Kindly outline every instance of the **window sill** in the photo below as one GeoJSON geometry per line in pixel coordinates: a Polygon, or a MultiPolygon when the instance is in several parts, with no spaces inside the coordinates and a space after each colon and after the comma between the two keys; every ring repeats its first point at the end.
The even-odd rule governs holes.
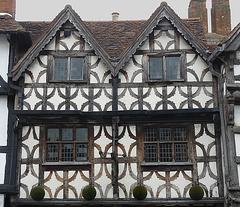
{"type": "Polygon", "coordinates": [[[144,171],[155,170],[162,170],[166,171],[171,170],[192,170],[193,168],[193,163],[189,162],[145,162],[141,163],[141,166],[144,171]]]}
{"type": "Polygon", "coordinates": [[[81,84],[86,84],[87,82],[87,80],[49,80],[49,83],[59,83],[72,84],[76,83],[81,84]]]}
{"type": "Polygon", "coordinates": [[[175,82],[185,82],[185,80],[183,79],[169,80],[163,80],[151,79],[153,80],[148,79],[147,81],[146,79],[146,83],[152,84],[157,83],[164,83],[169,84],[175,82]]]}
{"type": "Polygon", "coordinates": [[[91,168],[91,163],[89,162],[45,162],[47,163],[43,163],[42,166],[44,169],[45,170],[76,170],[81,169],[90,170],[91,168]]]}

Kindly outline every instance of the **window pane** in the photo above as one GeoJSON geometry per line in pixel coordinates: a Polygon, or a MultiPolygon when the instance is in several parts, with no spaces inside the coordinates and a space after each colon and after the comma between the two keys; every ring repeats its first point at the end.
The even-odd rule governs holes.
{"type": "Polygon", "coordinates": [[[62,140],[65,141],[69,140],[73,140],[73,128],[63,128],[62,131],[62,140]]]}
{"type": "Polygon", "coordinates": [[[48,131],[47,136],[47,140],[50,141],[58,141],[59,139],[59,129],[55,128],[49,128],[48,131]]]}
{"type": "Polygon", "coordinates": [[[180,75],[180,70],[179,57],[166,57],[166,79],[172,79],[170,80],[179,79],[181,78],[180,75]]]}
{"type": "Polygon", "coordinates": [[[76,128],[76,140],[79,141],[88,141],[88,128],[76,128]]]}
{"type": "Polygon", "coordinates": [[[149,78],[152,79],[163,79],[163,64],[162,57],[150,57],[149,60],[149,78]]]}
{"type": "Polygon", "coordinates": [[[157,156],[158,155],[157,148],[157,144],[145,144],[145,161],[148,162],[156,162],[158,161],[157,156]]]}
{"type": "Polygon", "coordinates": [[[172,141],[171,134],[171,128],[160,128],[159,131],[159,140],[162,141],[172,141]]]}
{"type": "Polygon", "coordinates": [[[76,144],[76,161],[87,161],[88,155],[88,148],[87,146],[89,145],[85,144],[76,144]]]}
{"type": "Polygon", "coordinates": [[[54,76],[53,74],[54,80],[67,80],[68,78],[68,59],[66,58],[55,58],[54,63],[54,76]]]}
{"type": "Polygon", "coordinates": [[[63,163],[65,161],[73,161],[73,144],[62,144],[62,159],[63,163]]]}
{"type": "Polygon", "coordinates": [[[187,161],[188,157],[187,156],[187,144],[186,144],[180,143],[182,144],[175,144],[175,161],[187,161]]]}
{"type": "Polygon", "coordinates": [[[160,162],[172,162],[172,144],[160,144],[160,162]]]}
{"type": "Polygon", "coordinates": [[[186,129],[184,128],[175,128],[174,135],[174,140],[177,141],[186,141],[186,129]]]}
{"type": "Polygon", "coordinates": [[[157,141],[156,130],[157,129],[152,128],[154,129],[145,129],[145,135],[144,133],[145,139],[145,141],[157,141]]]}
{"type": "Polygon", "coordinates": [[[83,80],[84,63],[84,58],[71,58],[71,68],[70,79],[73,80],[83,80]]]}
{"type": "Polygon", "coordinates": [[[55,162],[59,161],[59,145],[57,144],[47,144],[47,159],[46,157],[47,161],[49,161],[55,162]]]}

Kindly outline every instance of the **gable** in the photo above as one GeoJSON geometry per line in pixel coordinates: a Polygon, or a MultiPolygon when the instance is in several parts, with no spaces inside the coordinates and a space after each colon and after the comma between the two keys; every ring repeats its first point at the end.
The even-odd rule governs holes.
{"type": "Polygon", "coordinates": [[[12,76],[14,81],[18,80],[18,79],[21,75],[28,67],[37,57],[43,48],[47,46],[52,39],[57,33],[64,24],[65,23],[69,21],[76,29],[81,35],[86,42],[93,48],[94,48],[94,52],[99,56],[107,67],[113,70],[111,64],[104,51],[100,46],[97,41],[93,38],[91,33],[85,25],[83,21],[81,19],[69,5],[65,7],[65,8],[53,21],[45,31],[32,46],[28,51],[20,60],[14,67],[12,71],[11,70],[12,76]]]}

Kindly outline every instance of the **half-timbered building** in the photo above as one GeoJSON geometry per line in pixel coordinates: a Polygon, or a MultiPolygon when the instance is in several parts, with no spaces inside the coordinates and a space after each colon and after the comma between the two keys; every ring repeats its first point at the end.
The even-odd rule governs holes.
{"type": "Polygon", "coordinates": [[[16,183],[19,188],[18,193],[11,197],[10,206],[42,206],[46,205],[59,206],[183,206],[224,206],[225,186],[224,168],[222,154],[225,148],[222,144],[220,106],[218,100],[220,74],[209,62],[203,28],[199,20],[195,19],[182,20],[164,1],[147,21],[120,21],[116,19],[108,22],[85,22],[68,4],[51,23],[38,24],[22,22],[22,26],[29,29],[35,27],[40,34],[32,33],[36,39],[33,44],[12,69],[10,75],[14,88],[14,115],[18,118],[14,128],[17,135],[17,158],[16,183]],[[196,184],[200,185],[204,190],[204,198],[197,202],[190,199],[188,192],[191,186],[196,184]],[[133,188],[138,185],[144,185],[148,191],[146,200],[138,201],[133,198],[133,188]],[[31,188],[42,185],[45,190],[45,198],[40,201],[33,201],[30,197],[31,188]],[[87,185],[95,186],[97,193],[96,198],[91,201],[84,200],[81,191],[87,185]]]}
{"type": "MultiPolygon", "coordinates": [[[[31,40],[29,34],[14,18],[15,8],[13,5],[9,6],[4,6],[4,2],[1,1],[0,4],[0,112],[1,116],[0,127],[0,206],[3,207],[5,202],[5,197],[9,197],[11,194],[15,194],[19,191],[15,181],[16,179],[16,170],[17,140],[17,136],[16,131],[13,130],[15,121],[17,121],[17,117],[13,114],[14,106],[14,95],[20,88],[14,86],[8,76],[9,71],[10,71],[21,54],[26,52],[27,48],[31,46],[31,40]]],[[[7,202],[6,206],[10,204],[7,202]]]]}
{"type": "Polygon", "coordinates": [[[239,201],[240,189],[240,153],[240,132],[239,128],[240,124],[239,120],[240,104],[240,87],[239,83],[240,79],[240,38],[240,24],[238,24],[233,30],[219,45],[208,59],[213,66],[216,71],[220,74],[219,89],[220,98],[219,102],[221,115],[222,135],[223,140],[224,144],[226,184],[230,199],[229,202],[232,206],[239,206],[240,200],[239,201]]]}

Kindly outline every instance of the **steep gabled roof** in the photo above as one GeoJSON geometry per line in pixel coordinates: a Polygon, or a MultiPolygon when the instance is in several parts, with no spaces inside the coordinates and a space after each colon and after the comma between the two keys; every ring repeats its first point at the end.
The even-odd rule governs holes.
{"type": "Polygon", "coordinates": [[[117,21],[95,22],[84,22],[69,5],[64,8],[51,23],[45,22],[19,22],[28,32],[29,30],[33,41],[36,40],[35,42],[29,50],[12,70],[13,80],[17,80],[25,69],[30,65],[40,52],[52,38],[63,24],[68,20],[76,27],[84,38],[92,47],[97,55],[102,59],[106,66],[110,69],[113,76],[117,75],[119,71],[146,39],[163,18],[168,19],[171,23],[188,43],[205,59],[207,57],[205,44],[206,42],[205,36],[200,35],[203,31],[202,25],[198,19],[193,19],[181,20],[175,12],[168,6],[166,2],[163,2],[155,11],[147,21],[117,21]]]}
{"type": "Polygon", "coordinates": [[[126,51],[118,62],[117,64],[113,75],[117,75],[119,71],[130,58],[136,51],[142,43],[146,40],[150,33],[151,33],[161,20],[165,18],[171,22],[171,23],[183,37],[206,61],[207,57],[206,48],[205,46],[191,30],[187,27],[176,13],[170,8],[166,2],[162,2],[161,4],[155,11],[151,16],[146,23],[145,28],[139,34],[135,39],[132,44],[128,47],[126,51]]]}
{"type": "Polygon", "coordinates": [[[22,73],[34,60],[38,55],[43,48],[47,45],[56,34],[56,33],[61,27],[61,26],[69,20],[75,27],[78,30],[85,40],[85,41],[89,43],[95,51],[96,55],[98,55],[109,69],[112,71],[114,70],[111,63],[103,49],[100,46],[98,42],[94,39],[92,34],[81,19],[78,14],[74,11],[70,5],[67,5],[55,18],[49,26],[38,39],[30,48],[28,51],[19,61],[14,67],[11,72],[14,81],[18,80],[22,73]]]}

